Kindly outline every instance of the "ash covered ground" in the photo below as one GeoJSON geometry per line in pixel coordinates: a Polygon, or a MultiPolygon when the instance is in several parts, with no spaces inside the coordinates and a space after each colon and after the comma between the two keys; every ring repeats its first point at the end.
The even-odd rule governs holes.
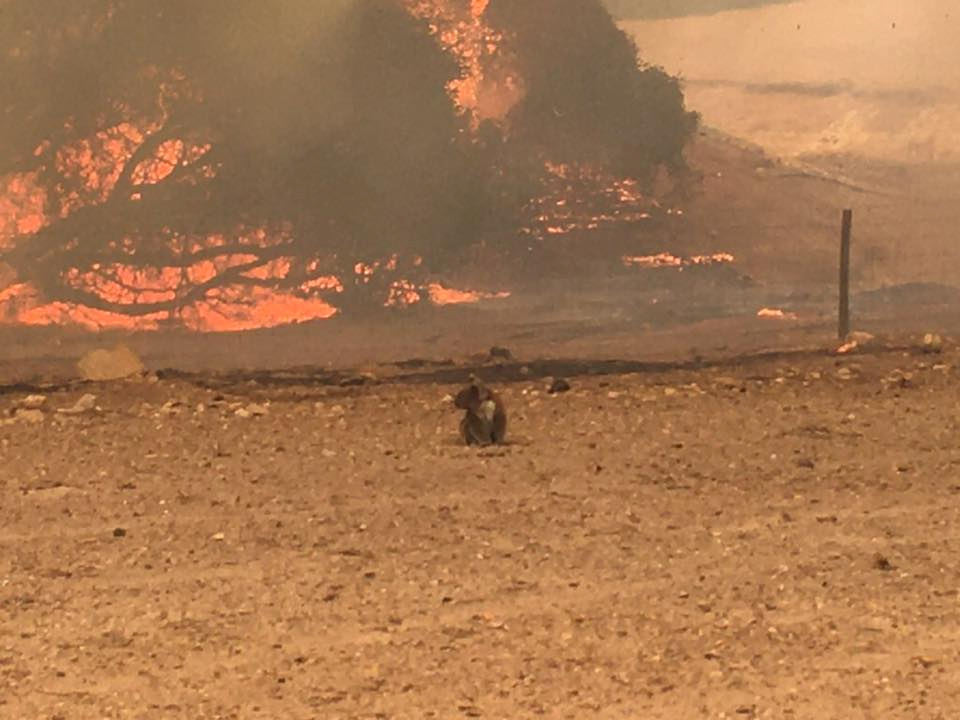
{"type": "Polygon", "coordinates": [[[580,367],[567,394],[546,394],[548,365],[486,370],[511,411],[510,444],[482,451],[459,446],[449,398],[466,376],[465,367],[407,373],[352,388],[304,376],[201,376],[48,388],[40,411],[20,411],[31,388],[8,388],[0,398],[3,467],[0,471],[0,716],[14,718],[271,718],[542,717],[947,718],[960,710],[957,511],[958,349],[936,354],[880,348],[862,355],[785,354],[698,367],[580,367]],[[96,395],[96,409],[63,415],[85,394],[96,395]]]}

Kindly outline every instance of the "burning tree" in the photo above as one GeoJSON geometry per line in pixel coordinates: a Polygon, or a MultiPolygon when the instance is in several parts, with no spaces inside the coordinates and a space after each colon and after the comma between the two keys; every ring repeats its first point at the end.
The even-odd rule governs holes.
{"type": "Polygon", "coordinates": [[[636,51],[596,0],[281,0],[234,0],[228,4],[174,0],[0,0],[0,262],[0,276],[46,300],[149,320],[189,320],[200,312],[221,312],[279,297],[321,314],[328,298],[341,309],[376,306],[416,291],[430,270],[451,264],[463,248],[483,236],[509,236],[519,229],[521,209],[536,193],[548,160],[599,163],[637,177],[662,164],[675,166],[693,125],[675,83],[660,72],[637,66],[636,51]],[[452,99],[470,96],[473,114],[452,99]]]}
{"type": "Polygon", "coordinates": [[[368,297],[369,274],[355,270],[390,255],[410,259],[430,248],[430,259],[443,258],[444,245],[458,240],[483,207],[482,164],[444,87],[459,72],[455,62],[408,12],[392,0],[288,0],[280,4],[241,0],[225,5],[178,0],[32,3],[27,0],[5,2],[0,40],[8,51],[0,57],[0,171],[42,204],[40,230],[18,236],[2,259],[46,297],[114,312],[148,316],[187,308],[200,300],[233,301],[258,288],[310,295],[336,288],[347,298],[355,285],[368,297]]]}

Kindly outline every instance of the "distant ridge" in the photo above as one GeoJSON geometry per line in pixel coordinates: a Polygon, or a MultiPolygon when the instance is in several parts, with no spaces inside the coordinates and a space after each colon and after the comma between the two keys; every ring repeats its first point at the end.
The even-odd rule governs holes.
{"type": "Polygon", "coordinates": [[[710,15],[729,10],[793,2],[797,0],[603,0],[614,17],[624,20],[670,18],[698,15],[710,15]]]}

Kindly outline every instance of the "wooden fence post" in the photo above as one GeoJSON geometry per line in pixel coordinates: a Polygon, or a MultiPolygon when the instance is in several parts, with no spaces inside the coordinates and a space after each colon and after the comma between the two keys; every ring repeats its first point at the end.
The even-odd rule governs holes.
{"type": "Polygon", "coordinates": [[[845,341],[851,330],[850,307],[850,275],[851,243],[853,212],[850,208],[843,211],[840,258],[839,283],[839,338],[845,341]]]}

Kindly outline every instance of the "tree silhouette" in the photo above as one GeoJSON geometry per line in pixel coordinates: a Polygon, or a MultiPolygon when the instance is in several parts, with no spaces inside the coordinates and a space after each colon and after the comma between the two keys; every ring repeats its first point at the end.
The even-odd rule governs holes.
{"type": "Polygon", "coordinates": [[[697,127],[698,115],[687,111],[678,81],[658,68],[642,65],[634,42],[618,28],[600,0],[491,0],[489,11],[490,21],[504,32],[510,51],[517,57],[526,92],[509,117],[511,132],[518,144],[539,148],[544,157],[557,162],[583,163],[604,167],[618,174],[647,180],[661,165],[676,171],[683,167],[683,149],[697,127]]]}

